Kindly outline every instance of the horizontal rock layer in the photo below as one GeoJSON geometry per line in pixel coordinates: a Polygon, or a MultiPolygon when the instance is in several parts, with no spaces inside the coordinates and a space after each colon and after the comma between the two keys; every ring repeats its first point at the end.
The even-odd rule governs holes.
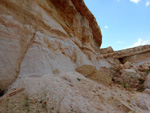
{"type": "Polygon", "coordinates": [[[146,46],[141,46],[133,48],[125,49],[124,50],[116,51],[110,50],[110,46],[109,48],[101,49],[100,48],[99,52],[102,53],[104,58],[110,58],[108,57],[116,59],[121,59],[124,64],[127,60],[128,61],[135,63],[140,64],[143,62],[143,63],[147,61],[148,63],[150,60],[150,45],[144,45],[146,46]]]}

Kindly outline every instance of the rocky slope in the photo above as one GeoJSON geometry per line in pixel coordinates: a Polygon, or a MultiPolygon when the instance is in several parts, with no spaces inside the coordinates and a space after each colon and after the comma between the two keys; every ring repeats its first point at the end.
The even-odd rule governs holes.
{"type": "Polygon", "coordinates": [[[133,48],[126,49],[118,51],[112,51],[114,50],[110,47],[98,50],[101,51],[99,52],[103,54],[103,57],[107,58],[111,57],[110,58],[114,57],[112,58],[116,59],[120,59],[122,63],[125,63],[126,61],[130,61],[130,62],[138,64],[139,61],[140,64],[145,63],[141,61],[144,60],[146,61],[144,62],[149,62],[150,60],[150,45],[144,45],[146,46],[141,46],[133,48]]]}
{"type": "MultiPolygon", "coordinates": [[[[114,73],[121,75],[117,69],[121,70],[127,75],[127,79],[134,78],[138,81],[142,78],[132,77],[128,76],[129,73],[123,71],[125,68],[119,68],[121,64],[118,58],[104,58],[104,56],[99,48],[102,42],[102,37],[100,29],[94,17],[85,5],[83,1],[75,0],[29,0],[1,0],[0,5],[0,61],[0,94],[5,93],[0,99],[0,113],[10,112],[21,113],[27,112],[36,113],[38,112],[43,113],[47,112],[52,113],[106,113],[104,112],[115,113],[125,113],[127,112],[132,113],[137,112],[142,113],[146,113],[150,112],[150,104],[149,75],[142,70],[138,69],[137,73],[143,72],[142,79],[146,79],[142,84],[145,92],[139,92],[134,90],[133,87],[129,88],[123,88],[122,81],[115,79],[114,73]],[[111,70],[113,66],[115,69],[111,70]],[[120,82],[120,86],[117,82],[120,82]]],[[[111,52],[114,50],[110,49],[107,51],[111,52]]],[[[122,80],[122,76],[117,77],[122,80]]],[[[134,75],[138,75],[135,72],[134,75]]],[[[141,67],[140,68],[145,69],[141,67]]]]}

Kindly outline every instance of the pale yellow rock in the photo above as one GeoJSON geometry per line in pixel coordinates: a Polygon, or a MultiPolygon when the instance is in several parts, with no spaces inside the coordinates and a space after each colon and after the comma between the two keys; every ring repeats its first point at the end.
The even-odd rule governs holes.
{"type": "Polygon", "coordinates": [[[124,68],[125,69],[129,69],[133,67],[133,65],[129,62],[127,62],[123,64],[124,68]]]}
{"type": "Polygon", "coordinates": [[[144,63],[149,63],[150,61],[150,45],[143,45],[145,46],[141,46],[127,49],[117,51],[113,51],[109,53],[107,52],[107,48],[102,49],[101,48],[99,52],[102,53],[105,58],[113,58],[118,59],[122,62],[120,63],[124,63],[128,61],[129,62],[133,63],[137,65],[142,65],[144,63]]]}
{"type": "Polygon", "coordinates": [[[76,71],[77,71],[82,74],[86,77],[95,81],[99,83],[105,84],[106,85],[110,85],[112,83],[111,76],[110,78],[109,73],[101,70],[97,70],[95,66],[88,65],[85,65],[77,67],[76,71]]]}
{"type": "Polygon", "coordinates": [[[118,67],[118,70],[124,69],[124,65],[122,64],[121,63],[118,67]]]}
{"type": "MultiPolygon", "coordinates": [[[[0,97],[0,113],[10,112],[19,113],[27,112],[29,107],[30,113],[38,112],[42,113],[48,108],[48,112],[59,113],[101,113],[125,113],[131,111],[137,111],[140,113],[150,112],[150,99],[148,93],[138,93],[134,91],[131,92],[116,86],[112,81],[109,75],[112,74],[108,71],[111,66],[120,65],[120,62],[127,58],[127,60],[135,61],[138,60],[137,64],[141,62],[138,61],[142,58],[141,65],[150,60],[148,59],[149,53],[149,46],[138,47],[138,50],[134,49],[130,49],[126,51],[115,52],[112,48],[107,48],[106,53],[106,55],[102,55],[98,48],[102,42],[102,36],[101,31],[92,13],[87,8],[82,0],[1,0],[0,3],[0,74],[0,90],[9,88],[4,96],[5,98],[0,97]],[[43,100],[47,101],[46,109],[41,105],[43,100]],[[15,95],[7,97],[13,90],[15,95]],[[134,55],[141,54],[137,58],[133,58],[134,55]],[[108,56],[112,58],[105,59],[104,56],[108,56]],[[80,71],[76,73],[76,69],[80,71]],[[115,96],[115,100],[111,98],[115,96]],[[117,59],[114,59],[115,55],[117,59]]],[[[132,78],[137,76],[127,76],[129,81],[132,83],[132,78]]],[[[131,71],[126,73],[130,74],[135,72],[131,71]]],[[[122,72],[119,69],[118,72],[122,72]]]]}
{"type": "MultiPolygon", "coordinates": [[[[23,74],[26,76],[31,76],[29,75],[35,76],[37,73],[37,76],[41,76],[41,74],[52,73],[55,68],[61,67],[60,71],[66,71],[64,70],[70,71],[75,69],[76,65],[92,64],[83,53],[78,45],[85,44],[89,45],[90,48],[97,49],[98,47],[96,43],[100,45],[102,41],[97,42],[93,40],[97,40],[94,36],[98,36],[95,34],[93,34],[91,27],[93,28],[97,26],[95,21],[93,25],[89,25],[89,20],[79,12],[77,11],[75,6],[70,0],[62,2],[53,0],[49,1],[42,1],[34,0],[30,1],[24,0],[25,1],[13,0],[1,0],[0,7],[1,10],[0,15],[0,46],[1,44],[0,53],[0,88],[5,89],[16,80],[19,75],[22,76],[23,74]],[[73,39],[77,40],[75,43],[73,39]],[[55,59],[51,57],[57,58],[55,59]]],[[[100,37],[101,34],[100,29],[97,33],[100,37]]],[[[86,11],[90,12],[87,8],[86,11]]],[[[94,61],[97,62],[97,60],[94,61]]]]}

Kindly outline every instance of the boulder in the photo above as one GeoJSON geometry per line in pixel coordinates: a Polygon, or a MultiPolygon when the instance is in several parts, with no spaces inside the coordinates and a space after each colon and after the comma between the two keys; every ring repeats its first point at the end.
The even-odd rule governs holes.
{"type": "Polygon", "coordinates": [[[109,73],[101,70],[97,70],[95,66],[87,65],[82,65],[84,66],[80,66],[76,68],[76,71],[80,73],[86,77],[99,83],[101,83],[107,85],[111,84],[112,83],[111,76],[110,78],[109,73]]]}
{"type": "Polygon", "coordinates": [[[147,71],[150,70],[149,64],[147,63],[143,63],[145,64],[141,65],[141,67],[143,71],[147,71]]]}
{"type": "Polygon", "coordinates": [[[117,69],[120,70],[124,69],[124,68],[123,64],[121,64],[117,66],[117,69]]]}
{"type": "Polygon", "coordinates": [[[125,69],[129,69],[133,67],[132,63],[128,62],[127,62],[123,64],[124,68],[125,69]]]}
{"type": "Polygon", "coordinates": [[[96,69],[96,67],[91,65],[82,65],[84,66],[80,66],[76,68],[76,71],[80,73],[86,77],[90,76],[96,69]]]}

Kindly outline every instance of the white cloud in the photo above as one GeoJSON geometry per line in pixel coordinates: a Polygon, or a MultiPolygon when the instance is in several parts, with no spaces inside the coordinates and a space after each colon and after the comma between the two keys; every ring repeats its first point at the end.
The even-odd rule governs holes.
{"type": "Polygon", "coordinates": [[[150,4],[150,1],[147,1],[145,5],[146,5],[147,8],[150,4]]]}
{"type": "Polygon", "coordinates": [[[105,29],[109,28],[107,27],[109,26],[104,26],[105,29]]]}
{"type": "Polygon", "coordinates": [[[144,40],[140,38],[139,38],[137,42],[132,45],[126,48],[132,48],[133,47],[145,45],[149,45],[150,44],[150,40],[144,40]]]}
{"type": "Polygon", "coordinates": [[[117,41],[116,43],[121,44],[125,43],[122,41],[117,41]]]}
{"type": "Polygon", "coordinates": [[[140,0],[130,0],[130,2],[136,3],[136,4],[140,2],[140,0]]]}

